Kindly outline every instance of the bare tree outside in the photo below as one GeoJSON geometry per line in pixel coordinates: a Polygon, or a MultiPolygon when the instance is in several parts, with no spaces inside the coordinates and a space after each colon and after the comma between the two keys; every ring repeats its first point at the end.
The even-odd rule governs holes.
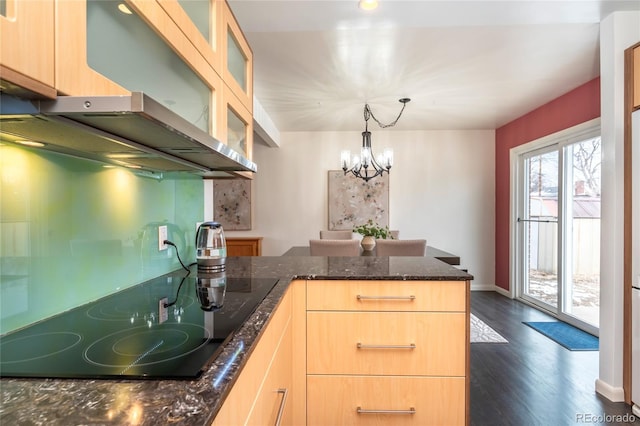
{"type": "Polygon", "coordinates": [[[589,188],[588,195],[597,196],[601,196],[601,138],[597,137],[574,145],[573,149],[574,163],[574,172],[580,173],[586,186],[589,188]]]}

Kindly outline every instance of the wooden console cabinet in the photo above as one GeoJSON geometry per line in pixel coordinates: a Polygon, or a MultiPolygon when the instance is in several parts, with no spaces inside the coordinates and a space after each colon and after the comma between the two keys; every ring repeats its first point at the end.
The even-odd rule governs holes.
{"type": "Polygon", "coordinates": [[[234,237],[232,238],[226,238],[227,252],[227,256],[261,256],[261,247],[262,237],[234,237]]]}

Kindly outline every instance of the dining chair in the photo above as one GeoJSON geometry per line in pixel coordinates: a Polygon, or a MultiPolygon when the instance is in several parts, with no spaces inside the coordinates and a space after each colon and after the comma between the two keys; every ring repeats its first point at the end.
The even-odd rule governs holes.
{"type": "Polygon", "coordinates": [[[394,239],[380,239],[376,241],[376,256],[425,256],[426,252],[426,239],[420,239],[396,240],[394,239]]]}
{"type": "Polygon", "coordinates": [[[352,239],[353,233],[351,230],[320,230],[320,239],[346,240],[352,239]]]}
{"type": "Polygon", "coordinates": [[[311,256],[328,256],[332,257],[339,256],[360,256],[360,241],[353,239],[349,240],[327,239],[321,239],[317,240],[311,239],[309,242],[311,256]]]}

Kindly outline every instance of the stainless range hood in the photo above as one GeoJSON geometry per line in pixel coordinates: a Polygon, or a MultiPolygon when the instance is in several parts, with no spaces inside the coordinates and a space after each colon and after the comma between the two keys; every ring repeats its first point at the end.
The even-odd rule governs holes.
{"type": "Polygon", "coordinates": [[[62,96],[54,100],[26,100],[3,94],[0,97],[0,138],[12,142],[27,140],[44,143],[47,150],[108,163],[164,172],[183,171],[193,172],[206,176],[215,176],[217,171],[230,172],[257,172],[257,165],[140,91],[126,96],[62,96]]]}

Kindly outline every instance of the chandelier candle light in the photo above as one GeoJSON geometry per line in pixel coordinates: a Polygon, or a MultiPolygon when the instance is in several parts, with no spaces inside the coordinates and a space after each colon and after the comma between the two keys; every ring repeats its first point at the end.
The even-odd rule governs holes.
{"type": "Polygon", "coordinates": [[[341,153],[341,164],[345,175],[350,172],[356,177],[367,181],[386,172],[388,173],[393,164],[393,151],[388,148],[384,149],[383,153],[375,157],[371,146],[371,132],[368,131],[368,122],[369,118],[373,118],[381,128],[385,128],[394,126],[401,116],[407,103],[411,100],[408,98],[398,99],[403,105],[398,117],[390,124],[382,124],[373,114],[368,104],[365,104],[364,110],[365,130],[362,134],[362,146],[360,156],[356,155],[351,156],[350,150],[343,150],[341,153]]]}

